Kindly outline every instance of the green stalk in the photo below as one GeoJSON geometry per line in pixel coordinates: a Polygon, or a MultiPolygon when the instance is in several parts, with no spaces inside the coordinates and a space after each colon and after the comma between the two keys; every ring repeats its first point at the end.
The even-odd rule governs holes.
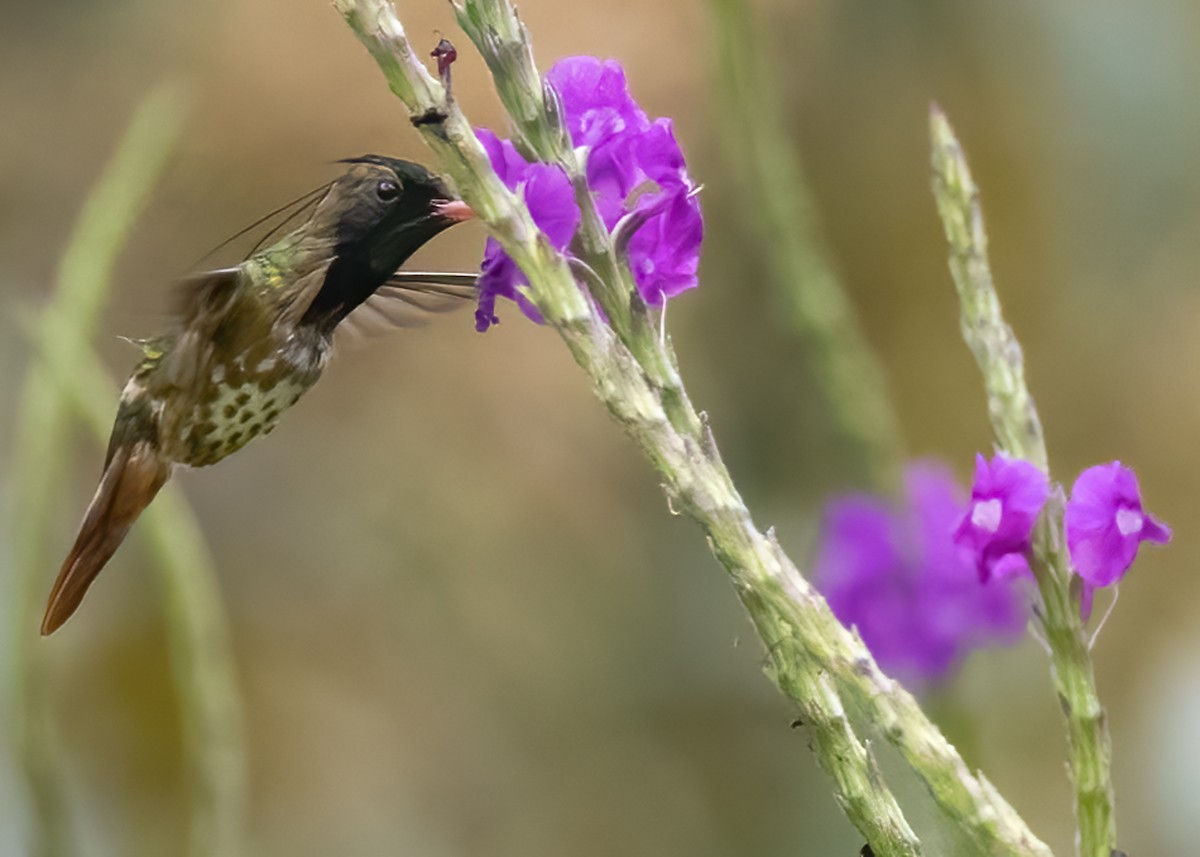
{"type": "MultiPolygon", "coordinates": [[[[166,613],[166,625],[173,677],[181,703],[185,752],[189,769],[191,813],[189,854],[199,857],[235,857],[243,852],[247,799],[247,781],[243,712],[230,631],[221,601],[216,569],[197,522],[178,484],[167,484],[139,519],[138,532],[147,538],[161,577],[166,613]]],[[[52,373],[55,389],[71,403],[91,429],[101,447],[107,443],[119,390],[99,367],[100,359],[94,352],[86,354],[84,363],[71,363],[46,344],[40,354],[52,373]]],[[[41,326],[41,342],[53,343],[67,333],[59,319],[46,315],[41,326]]]]}
{"type": "Polygon", "coordinates": [[[822,400],[823,410],[845,444],[858,475],[866,484],[883,491],[897,486],[903,447],[897,418],[887,391],[880,365],[862,333],[851,304],[818,237],[816,205],[794,143],[783,127],[771,77],[763,68],[763,49],[753,33],[753,11],[745,0],[710,0],[719,51],[720,82],[723,92],[721,128],[730,145],[729,163],[740,178],[738,199],[778,295],[783,298],[788,325],[804,345],[811,372],[822,400]]]}
{"type": "MultiPolygon", "coordinates": [[[[1009,455],[1029,461],[1048,473],[1048,460],[1041,423],[1025,380],[1022,351],[1014,333],[1003,318],[987,257],[987,240],[977,187],[971,176],[961,146],[944,114],[935,105],[931,111],[933,190],[949,245],[949,265],[961,303],[963,336],[977,360],[984,379],[990,417],[998,446],[1009,455]]],[[[1115,847],[1114,795],[1111,778],[1111,744],[1078,605],[1070,590],[1071,572],[1061,540],[1064,510],[1060,491],[1051,500],[1035,531],[1033,568],[1042,601],[1041,617],[1050,654],[1052,679],[1066,718],[1070,772],[1075,791],[1079,854],[1083,857],[1108,857],[1115,847]]]]}
{"type": "MultiPolygon", "coordinates": [[[[179,93],[172,87],[159,87],[142,103],[103,177],[91,193],[61,263],[55,296],[30,329],[40,349],[33,356],[20,402],[14,490],[15,576],[18,591],[13,603],[13,638],[10,644],[14,690],[13,736],[32,803],[31,853],[47,857],[71,854],[68,820],[49,721],[50,704],[44,683],[45,660],[36,630],[54,559],[45,549],[44,539],[55,503],[54,488],[62,483],[69,458],[67,438],[72,396],[91,401],[90,418],[103,442],[107,440],[116,394],[97,367],[99,360],[87,344],[108,293],[114,261],[158,178],[180,131],[179,93]]],[[[193,855],[236,855],[244,800],[244,764],[240,744],[240,709],[220,606],[212,599],[212,568],[202,562],[204,549],[180,499],[164,492],[141,526],[155,534],[159,553],[169,546],[173,558],[161,563],[168,583],[169,635],[176,683],[181,693],[187,757],[193,780],[191,835],[193,855]]]]}
{"type": "Polygon", "coordinates": [[[572,181],[582,218],[573,252],[597,275],[586,282],[620,341],[635,355],[648,374],[668,393],[668,416],[684,425],[690,417],[680,401],[683,397],[675,357],[669,345],[660,344],[657,331],[634,284],[632,273],[614,246],[614,242],[599,213],[586,178],[586,155],[575,152],[565,127],[557,94],[543,83],[535,63],[529,34],[509,0],[451,0],[460,25],[479,49],[493,75],[497,91],[514,124],[519,142],[538,160],[560,166],[572,181]]]}
{"type": "MultiPolygon", "coordinates": [[[[382,69],[393,91],[400,95],[443,170],[529,279],[531,296],[591,381],[595,392],[657,470],[674,508],[692,517],[701,526],[771,656],[765,668],[780,689],[797,704],[806,725],[840,735],[850,749],[863,747],[843,720],[838,694],[844,695],[900,750],[950,817],[957,821],[982,854],[1041,855],[1051,854],[985,779],[972,773],[907,692],[881,672],[858,637],[843,627],[771,536],[756,528],[722,461],[709,428],[692,407],[680,380],[665,385],[588,307],[563,258],[537,233],[527,210],[498,179],[464,115],[419,62],[391,5],[383,0],[338,0],[334,3],[382,69]]],[[[824,739],[812,742],[820,764],[834,775],[839,801],[878,854],[917,854],[919,847],[893,798],[863,751],[841,755],[824,739]]],[[[657,360],[669,366],[675,363],[663,343],[657,360]]],[[[508,4],[492,4],[490,14],[499,15],[508,4]]]]}
{"type": "Polygon", "coordinates": [[[460,26],[477,45],[487,45],[481,52],[492,74],[502,103],[512,119],[518,140],[526,151],[539,161],[560,165],[571,180],[582,215],[579,237],[580,258],[599,275],[592,281],[593,296],[605,311],[613,328],[624,335],[632,325],[630,295],[634,293],[632,280],[626,281],[586,181],[585,159],[575,152],[564,124],[556,94],[550,87],[544,86],[535,62],[528,31],[518,17],[493,3],[474,0],[452,2],[460,26]]]}
{"type": "MultiPolygon", "coordinates": [[[[65,801],[56,773],[54,739],[50,732],[44,658],[37,645],[37,624],[53,560],[45,550],[44,540],[52,514],[56,513],[55,488],[63,482],[67,463],[69,406],[55,387],[48,365],[35,357],[29,368],[18,404],[11,515],[14,546],[12,632],[9,649],[13,687],[12,736],[30,798],[33,823],[31,853],[51,857],[69,853],[65,801]]],[[[145,204],[179,132],[180,118],[174,89],[159,88],[142,102],[102,177],[89,195],[58,267],[55,296],[47,310],[58,315],[63,336],[47,343],[77,365],[89,355],[86,347],[106,299],[116,256],[145,204]]]]}

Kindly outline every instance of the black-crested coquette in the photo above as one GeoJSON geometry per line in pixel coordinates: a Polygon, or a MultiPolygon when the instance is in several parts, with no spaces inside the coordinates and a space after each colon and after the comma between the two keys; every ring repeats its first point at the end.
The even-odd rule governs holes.
{"type": "Polygon", "coordinates": [[[460,277],[397,273],[401,265],[421,246],[448,227],[471,216],[470,208],[452,196],[441,180],[417,164],[374,154],[348,160],[342,176],[309,195],[301,224],[265,249],[257,250],[238,266],[191,276],[183,284],[174,330],[140,343],[143,355],[123,389],[100,483],[51,592],[40,631],[50,635],[75,612],[88,587],[120,545],[132,524],[180,464],[197,467],[213,464],[273,429],[280,415],[317,381],[330,359],[334,330],[356,312],[391,317],[393,308],[433,309],[436,303],[473,297],[473,288],[460,277]]]}

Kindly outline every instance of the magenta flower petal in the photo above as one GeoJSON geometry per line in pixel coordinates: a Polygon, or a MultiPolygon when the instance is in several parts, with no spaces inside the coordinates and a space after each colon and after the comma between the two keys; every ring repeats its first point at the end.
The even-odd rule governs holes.
{"type": "Polygon", "coordinates": [[[563,104],[566,126],[574,145],[591,147],[613,136],[630,131],[641,131],[648,123],[646,116],[630,95],[623,68],[614,60],[603,61],[591,56],[567,57],[555,63],[546,75],[547,82],[558,92],[563,104]]]}
{"type": "Polygon", "coordinates": [[[648,304],[661,305],[665,300],[697,285],[700,247],[703,235],[703,226],[698,202],[687,188],[679,188],[669,195],[662,195],[661,205],[633,236],[628,247],[629,262],[639,293],[648,304]]]}
{"type": "Polygon", "coordinates": [[[687,178],[686,165],[683,154],[675,137],[671,119],[659,118],[637,137],[637,159],[647,178],[661,186],[676,184],[691,184],[687,178]]]}
{"type": "MultiPolygon", "coordinates": [[[[545,78],[561,99],[564,122],[574,146],[585,151],[587,184],[603,223],[610,231],[633,211],[645,218],[627,244],[628,261],[636,287],[645,303],[655,305],[696,286],[703,233],[701,208],[669,119],[650,121],[630,94],[624,72],[618,62],[590,57],[572,57],[556,62],[545,78]]],[[[567,250],[579,221],[579,212],[564,176],[540,173],[550,167],[528,164],[512,144],[484,128],[476,131],[499,176],[511,190],[521,190],[534,219],[560,250],[567,250]]],[[[480,277],[480,305],[476,317],[477,330],[485,330],[496,321],[495,302],[497,296],[522,301],[517,287],[525,283],[517,268],[489,241],[480,277]]],[[[526,314],[536,317],[526,302],[526,314]]]]}
{"type": "Polygon", "coordinates": [[[1020,637],[1026,621],[1027,607],[1016,577],[997,574],[995,580],[981,584],[969,558],[953,540],[954,527],[963,514],[964,504],[958,484],[947,468],[936,462],[916,462],[905,470],[905,484],[909,510],[906,528],[919,536],[912,553],[920,558],[924,568],[923,603],[924,623],[930,632],[939,631],[955,643],[956,658],[961,658],[969,649],[985,645],[1011,643],[1020,637]]]}
{"type": "Polygon", "coordinates": [[[1143,510],[1138,482],[1134,471],[1115,461],[1088,468],[1076,480],[1066,507],[1065,526],[1069,553],[1075,570],[1090,588],[1109,586],[1119,581],[1131,566],[1141,541],[1165,543],[1171,539],[1171,529],[1143,510]]]}
{"type": "Polygon", "coordinates": [[[475,312],[475,324],[477,332],[484,332],[493,324],[499,323],[499,319],[495,314],[495,301],[498,296],[510,297],[515,291],[513,284],[517,275],[516,266],[504,252],[498,242],[489,237],[486,247],[480,275],[476,280],[477,296],[477,308],[475,312]]]}
{"type": "Polygon", "coordinates": [[[980,579],[985,581],[995,574],[1011,575],[1018,572],[1030,545],[1032,531],[1049,495],[1049,484],[1046,474],[1028,462],[999,453],[990,461],[977,454],[974,485],[969,506],[954,533],[955,542],[972,552],[980,579]]]}
{"type": "Polygon", "coordinates": [[[504,297],[515,302],[525,315],[536,323],[541,323],[543,319],[536,306],[517,290],[517,286],[525,284],[524,275],[517,266],[494,239],[489,239],[480,275],[476,281],[477,296],[477,308],[474,315],[476,331],[485,333],[491,325],[498,324],[500,320],[495,314],[495,302],[497,297],[504,297]]]}
{"type": "Polygon", "coordinates": [[[488,155],[493,167],[502,181],[512,190],[524,179],[529,164],[520,154],[509,140],[500,138],[491,130],[484,128],[478,128],[474,130],[488,155]]]}
{"type": "Polygon", "coordinates": [[[543,231],[557,250],[564,250],[571,241],[582,217],[569,179],[559,167],[542,164],[532,164],[527,168],[523,196],[537,226],[543,231]]]}
{"type": "Polygon", "coordinates": [[[1021,633],[1028,609],[1016,580],[998,578],[985,584],[977,577],[972,559],[961,551],[951,537],[965,507],[953,477],[941,465],[916,463],[906,470],[906,502],[897,510],[876,496],[861,494],[835,498],[826,507],[814,569],[817,585],[842,623],[855,626],[881,666],[911,682],[922,683],[944,679],[973,647],[1014,641],[1021,633]]]}
{"type": "Polygon", "coordinates": [[[597,204],[610,228],[622,214],[633,208],[638,200],[644,202],[662,192],[669,192],[681,186],[691,187],[682,151],[674,135],[670,119],[658,119],[654,123],[603,139],[593,146],[588,154],[587,167],[588,183],[597,196],[597,204]]]}
{"type": "Polygon", "coordinates": [[[701,209],[669,119],[659,119],[642,131],[614,137],[598,146],[589,154],[588,179],[600,215],[610,230],[627,214],[634,210],[649,215],[629,242],[628,259],[639,293],[648,304],[659,305],[667,299],[696,286],[703,230],[701,209]]]}
{"type": "MultiPolygon", "coordinates": [[[[508,141],[499,139],[482,128],[477,133],[501,177],[522,195],[539,229],[544,232],[556,249],[563,250],[572,240],[581,218],[570,181],[559,167],[543,164],[530,164],[524,161],[508,141]]],[[[500,321],[495,312],[496,297],[504,297],[517,303],[526,316],[539,323],[543,320],[534,305],[518,291],[518,287],[527,284],[524,274],[494,239],[488,238],[480,275],[476,282],[478,304],[475,316],[476,331],[483,332],[500,321]]]]}
{"type": "Polygon", "coordinates": [[[993,563],[990,570],[992,575],[1001,580],[1007,580],[1024,577],[1032,579],[1032,572],[1025,554],[1019,553],[1008,553],[998,557],[993,563]]]}
{"type": "Polygon", "coordinates": [[[822,529],[821,547],[814,565],[817,583],[834,613],[843,624],[856,627],[865,644],[885,670],[937,675],[945,670],[951,657],[940,648],[926,646],[923,636],[911,634],[911,607],[915,600],[914,581],[901,550],[897,523],[889,507],[881,499],[868,495],[850,495],[832,500],[827,507],[822,529]]]}

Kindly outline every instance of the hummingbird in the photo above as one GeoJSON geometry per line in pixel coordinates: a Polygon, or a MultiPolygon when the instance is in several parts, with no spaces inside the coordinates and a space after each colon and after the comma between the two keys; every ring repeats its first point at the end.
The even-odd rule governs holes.
{"type": "Polygon", "coordinates": [[[395,307],[435,310],[452,300],[473,297],[472,275],[402,273],[397,270],[419,247],[447,228],[474,215],[470,208],[451,194],[441,179],[417,164],[376,154],[346,160],[344,174],[310,195],[306,220],[271,246],[255,250],[238,266],[192,275],[181,284],[173,328],[164,335],[138,342],[143,355],[123,388],[99,484],[51,592],[41,626],[42,635],[52,634],[75,612],[90,585],[177,465],[200,467],[214,464],[274,428],[281,414],[314,385],[330,360],[334,331],[357,311],[395,320],[395,307]]]}

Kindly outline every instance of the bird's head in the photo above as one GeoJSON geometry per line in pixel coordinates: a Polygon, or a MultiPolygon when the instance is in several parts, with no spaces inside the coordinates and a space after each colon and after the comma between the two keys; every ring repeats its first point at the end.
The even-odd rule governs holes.
{"type": "Polygon", "coordinates": [[[331,186],[314,211],[313,220],[330,231],[334,256],[324,284],[305,315],[307,319],[337,323],[382,285],[417,249],[446,228],[474,216],[470,208],[453,196],[443,181],[419,164],[379,155],[366,155],[342,161],[348,168],[331,186]]]}

